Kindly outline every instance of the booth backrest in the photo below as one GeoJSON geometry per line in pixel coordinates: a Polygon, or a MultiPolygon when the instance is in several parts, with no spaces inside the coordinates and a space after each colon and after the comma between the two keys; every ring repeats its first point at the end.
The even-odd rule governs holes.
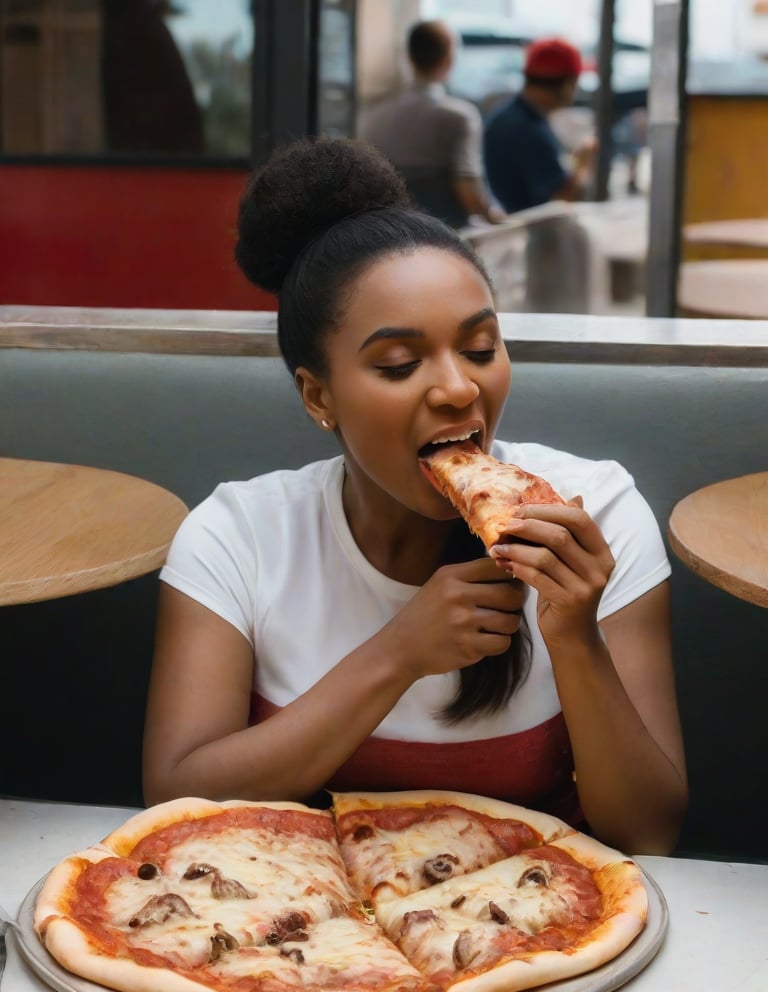
{"type": "MultiPolygon", "coordinates": [[[[0,348],[0,455],[87,464],[131,473],[167,487],[193,507],[222,480],[241,479],[280,467],[294,467],[337,452],[335,438],[317,430],[304,413],[287,372],[278,358],[0,348]]],[[[113,588],[50,602],[0,608],[0,793],[81,802],[141,804],[140,766],[143,707],[151,659],[158,580],[156,573],[113,588]]],[[[540,442],[596,458],[613,458],[625,464],[650,504],[664,533],[673,504],[696,488],[729,477],[767,469],[768,457],[768,368],[563,363],[555,361],[514,363],[512,388],[498,436],[540,442]]],[[[693,799],[679,847],[680,854],[752,860],[768,857],[768,844],[758,828],[766,790],[764,756],[768,747],[768,612],[714,588],[688,571],[672,555],[674,652],[693,799]]]]}

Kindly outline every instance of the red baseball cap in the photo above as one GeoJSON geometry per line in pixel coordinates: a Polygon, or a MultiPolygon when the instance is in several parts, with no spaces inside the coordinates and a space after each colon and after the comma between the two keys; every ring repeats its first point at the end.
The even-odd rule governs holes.
{"type": "Polygon", "coordinates": [[[527,50],[524,70],[526,74],[535,78],[551,78],[578,77],[582,70],[582,61],[580,53],[574,46],[559,38],[549,38],[540,40],[532,44],[527,50]]]}

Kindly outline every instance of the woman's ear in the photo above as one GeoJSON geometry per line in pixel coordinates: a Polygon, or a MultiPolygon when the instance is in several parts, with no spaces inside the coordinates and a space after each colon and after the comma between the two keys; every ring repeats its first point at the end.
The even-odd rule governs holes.
{"type": "Polygon", "coordinates": [[[322,429],[331,431],[336,428],[336,422],[332,412],[332,406],[324,381],[303,366],[296,370],[294,380],[307,412],[311,419],[322,429]]]}

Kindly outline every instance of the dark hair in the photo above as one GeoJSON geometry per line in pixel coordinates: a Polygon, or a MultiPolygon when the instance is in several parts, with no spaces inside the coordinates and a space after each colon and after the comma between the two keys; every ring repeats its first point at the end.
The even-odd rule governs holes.
{"type": "Polygon", "coordinates": [[[444,23],[440,21],[425,21],[415,24],[409,33],[407,48],[410,60],[417,69],[423,72],[429,72],[443,62],[452,49],[453,41],[452,36],[444,23]]]}
{"type": "MultiPolygon", "coordinates": [[[[278,149],[263,168],[251,174],[240,202],[236,259],[245,275],[256,285],[278,295],[278,340],[285,363],[292,375],[300,365],[320,375],[327,372],[324,342],[341,319],[349,283],[376,260],[389,255],[407,254],[427,246],[451,252],[471,263],[490,285],[489,277],[473,250],[448,225],[413,208],[403,181],[389,161],[374,148],[358,140],[346,138],[306,138],[278,149]]],[[[516,634],[507,653],[461,670],[458,694],[440,716],[450,724],[478,712],[493,712],[503,707],[528,673],[524,637],[516,634]]],[[[444,563],[470,560],[483,556],[484,548],[459,520],[444,563]]]]}
{"type": "Polygon", "coordinates": [[[437,247],[466,259],[489,281],[488,276],[473,250],[442,222],[415,209],[400,175],[382,154],[360,140],[347,138],[306,138],[278,149],[264,167],[250,176],[240,203],[235,257],[243,272],[254,284],[278,295],[278,340],[283,357],[292,375],[300,365],[320,375],[326,372],[324,340],[342,318],[346,287],[367,267],[382,256],[411,253],[421,247],[437,247]]]}
{"type": "MultiPolygon", "coordinates": [[[[462,668],[459,672],[459,683],[455,697],[438,714],[445,723],[452,725],[477,713],[496,713],[505,707],[517,689],[526,680],[530,667],[530,636],[523,615],[518,633],[512,636],[510,646],[506,652],[500,655],[486,657],[472,665],[462,668]]],[[[458,563],[484,557],[485,551],[482,541],[467,528],[461,521],[457,521],[454,535],[442,564],[458,563]]]]}

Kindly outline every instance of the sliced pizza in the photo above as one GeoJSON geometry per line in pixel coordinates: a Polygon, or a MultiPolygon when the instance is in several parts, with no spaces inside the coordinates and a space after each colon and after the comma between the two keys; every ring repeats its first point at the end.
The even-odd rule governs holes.
{"type": "Polygon", "coordinates": [[[555,817],[489,798],[447,791],[424,790],[387,793],[353,793],[333,794],[333,806],[341,851],[353,889],[364,904],[376,907],[387,901],[479,869],[531,847],[536,847],[573,832],[573,828],[555,817]]]}
{"type": "Polygon", "coordinates": [[[161,805],[138,814],[100,844],[64,860],[47,878],[35,905],[35,928],[49,951],[68,971],[122,992],[230,992],[274,992],[279,989],[360,991],[371,987],[422,992],[428,984],[363,909],[350,888],[338,848],[331,814],[290,803],[216,803],[188,798],[161,805]]]}
{"type": "Polygon", "coordinates": [[[376,917],[392,939],[431,982],[452,992],[515,992],[587,972],[618,956],[643,929],[647,915],[647,895],[640,868],[631,860],[584,835],[571,834],[540,847],[527,850],[468,875],[460,876],[378,907],[376,917]]]}
{"type": "Polygon", "coordinates": [[[645,925],[648,896],[637,864],[547,814],[461,792],[423,792],[336,794],[332,811],[315,810],[297,803],[212,802],[193,798],[175,800],[138,813],[101,843],[64,859],[47,877],[35,901],[34,927],[47,950],[68,972],[120,992],[449,992],[513,992],[588,972],[621,953],[645,925]]]}
{"type": "Polygon", "coordinates": [[[472,440],[437,446],[420,456],[420,464],[427,477],[439,492],[449,500],[471,529],[483,542],[490,555],[503,560],[503,554],[497,547],[515,541],[515,535],[508,530],[509,522],[519,515],[520,508],[526,504],[566,504],[564,500],[546,480],[515,465],[503,462],[484,452],[472,440]]]}

